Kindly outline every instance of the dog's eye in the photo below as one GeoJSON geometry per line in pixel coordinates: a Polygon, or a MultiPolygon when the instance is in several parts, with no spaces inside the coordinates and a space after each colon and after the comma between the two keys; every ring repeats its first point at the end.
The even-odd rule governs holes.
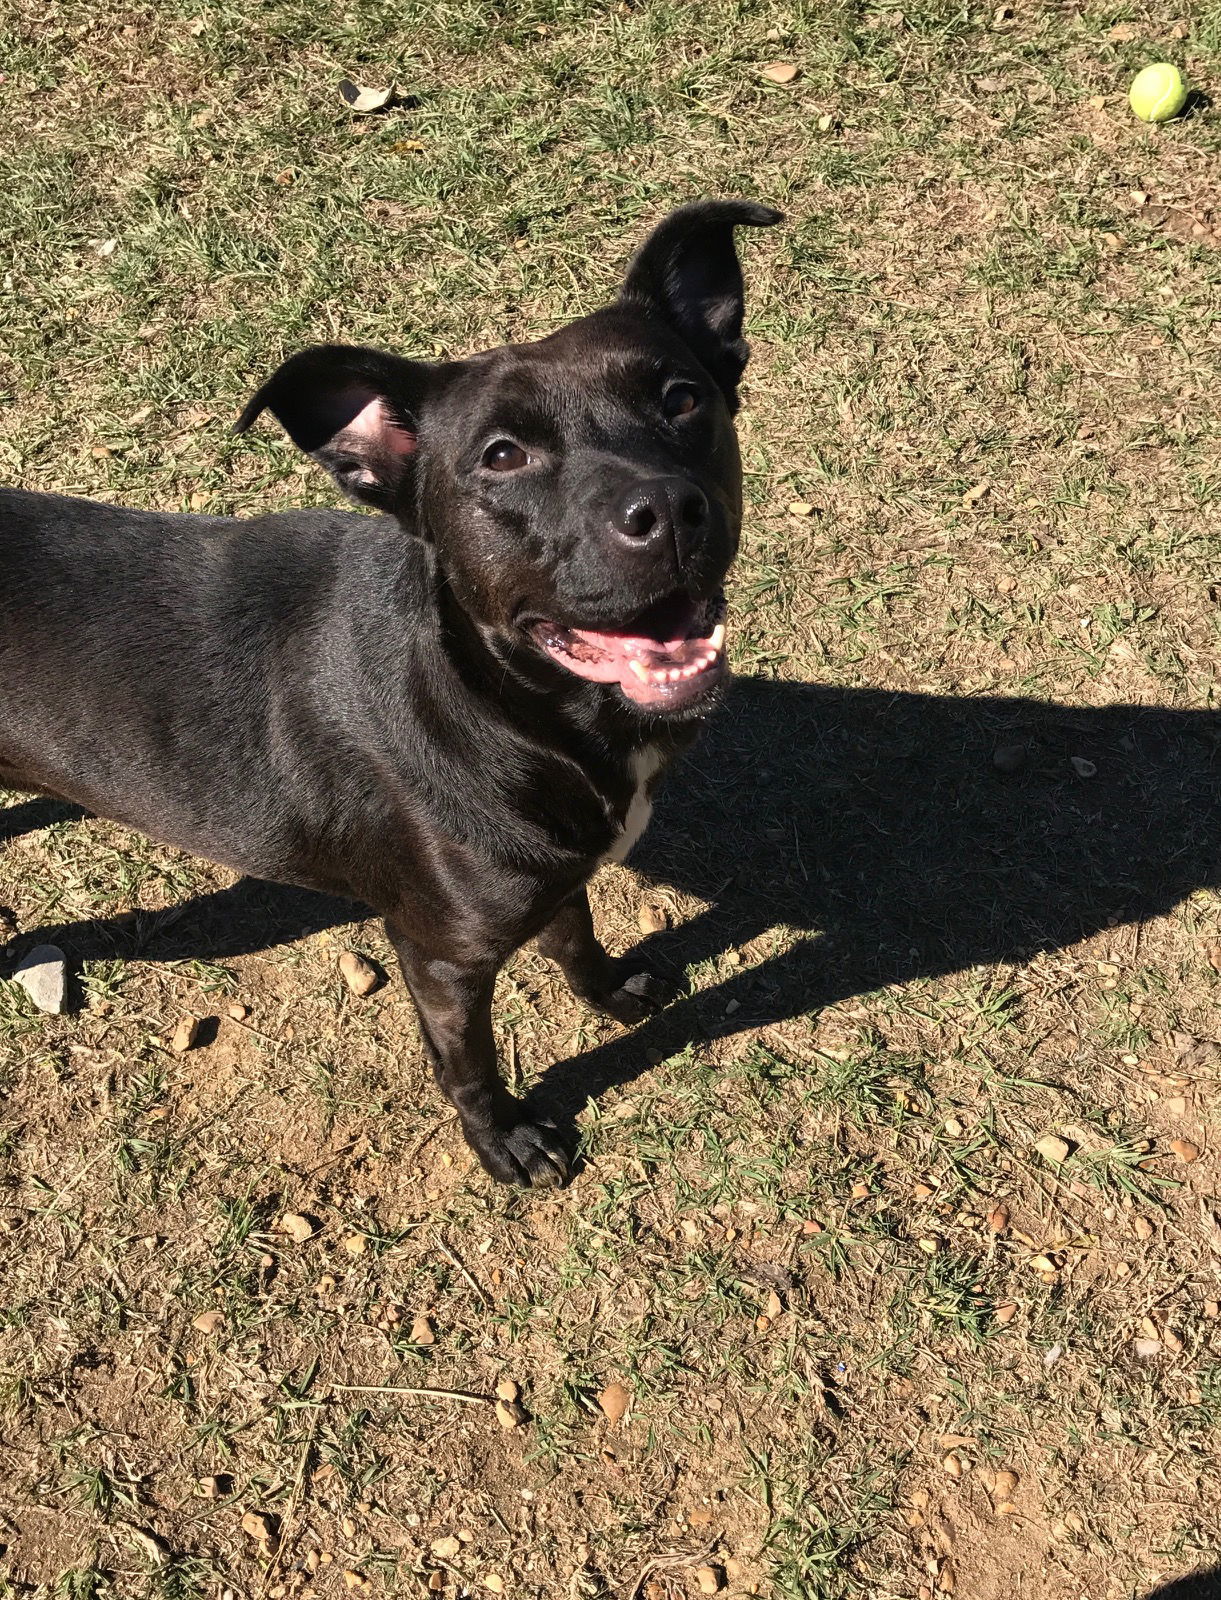
{"type": "Polygon", "coordinates": [[[508,440],[499,440],[488,446],[483,455],[482,463],[485,468],[498,472],[515,472],[529,465],[529,456],[521,447],[508,440]]]}
{"type": "Polygon", "coordinates": [[[680,383],[672,386],[667,390],[664,399],[664,410],[667,417],[672,418],[688,415],[696,410],[700,403],[700,394],[692,385],[680,383]]]}

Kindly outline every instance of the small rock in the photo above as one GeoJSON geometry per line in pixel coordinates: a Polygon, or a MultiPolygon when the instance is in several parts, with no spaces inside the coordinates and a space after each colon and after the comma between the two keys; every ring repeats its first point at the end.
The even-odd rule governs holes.
{"type": "Polygon", "coordinates": [[[385,88],[362,85],[343,77],[338,86],[341,99],[354,113],[366,115],[382,110],[388,106],[395,93],[393,85],[385,88]]]}
{"type": "Polygon", "coordinates": [[[433,1541],[430,1547],[432,1553],[437,1559],[450,1561],[456,1558],[461,1552],[461,1542],[454,1536],[450,1535],[441,1537],[433,1541]]]}
{"type": "Polygon", "coordinates": [[[802,500],[796,500],[789,503],[787,507],[789,514],[802,518],[811,516],[815,508],[812,503],[802,500]]]}
{"type": "Polygon", "coordinates": [[[230,1474],[225,1473],[207,1476],[198,1480],[198,1489],[200,1494],[204,1499],[212,1501],[225,1497],[233,1491],[233,1480],[230,1474]]]}
{"type": "Polygon", "coordinates": [[[367,1253],[368,1245],[368,1239],[366,1235],[359,1233],[346,1235],[341,1242],[343,1250],[353,1258],[359,1258],[367,1253]]]}
{"type": "Polygon", "coordinates": [[[1000,1469],[993,1474],[991,1489],[992,1497],[997,1501],[1007,1500],[1011,1497],[1019,1482],[1019,1475],[1014,1471],[1007,1469],[1000,1469]]]}
{"type": "Polygon", "coordinates": [[[1137,1239],[1146,1241],[1153,1237],[1155,1231],[1153,1225],[1143,1216],[1137,1215],[1133,1221],[1133,1231],[1137,1239]]]}
{"type": "Polygon", "coordinates": [[[627,1412],[631,1398],[628,1390],[619,1382],[612,1382],[605,1387],[598,1396],[598,1403],[604,1414],[612,1424],[617,1425],[627,1412]]]}
{"type": "Polygon", "coordinates": [[[504,1579],[498,1574],[493,1572],[487,1574],[482,1580],[484,1588],[494,1594],[503,1594],[505,1590],[504,1579]]]}
{"type": "Polygon", "coordinates": [[[715,1567],[706,1565],[696,1568],[694,1574],[700,1594],[709,1595],[717,1594],[722,1589],[724,1582],[724,1576],[721,1570],[715,1567]]]}
{"type": "Polygon", "coordinates": [[[427,1586],[429,1592],[437,1593],[444,1589],[444,1573],[440,1570],[434,1570],[428,1575],[427,1586]]]}
{"type": "Polygon", "coordinates": [[[497,1419],[502,1427],[507,1430],[515,1429],[523,1425],[528,1419],[528,1414],[520,1402],[497,1399],[495,1406],[497,1419]]]}
{"type": "Polygon", "coordinates": [[[356,1569],[346,1569],[343,1574],[343,1580],[346,1587],[352,1591],[365,1591],[371,1587],[370,1581],[366,1576],[356,1569]]]}
{"type": "Polygon", "coordinates": [[[14,979],[25,991],[33,1003],[41,1012],[51,1015],[61,1015],[66,1003],[67,981],[66,957],[59,948],[49,945],[40,945],[29,951],[19,962],[13,974],[14,979]]]}
{"type": "Polygon", "coordinates": [[[1184,1341],[1180,1333],[1170,1325],[1162,1329],[1162,1340],[1167,1349],[1176,1354],[1182,1353],[1184,1346],[1184,1341]]]}
{"type": "Polygon", "coordinates": [[[195,1045],[198,1035],[200,1023],[198,1018],[186,1014],[179,1021],[170,1042],[171,1051],[179,1054],[186,1053],[195,1045]]]}
{"type": "Polygon", "coordinates": [[[362,998],[368,995],[378,987],[381,981],[381,976],[377,968],[363,956],[355,952],[346,951],[340,956],[338,964],[339,971],[351,993],[362,998]]]}
{"type": "Polygon", "coordinates": [[[430,1346],[436,1343],[436,1336],[431,1321],[427,1316],[419,1315],[413,1319],[410,1332],[410,1341],[414,1344],[422,1346],[430,1346]]]}
{"type": "Polygon", "coordinates": [[[1075,773],[1082,779],[1090,779],[1097,775],[1097,767],[1095,763],[1083,757],[1077,756],[1071,756],[1070,762],[1075,773]]]}
{"type": "Polygon", "coordinates": [[[241,1517],[241,1527],[244,1532],[273,1552],[278,1540],[278,1519],[273,1515],[249,1510],[241,1517]]]}
{"type": "Polygon", "coordinates": [[[1041,1273],[1056,1273],[1058,1269],[1052,1258],[1045,1254],[1040,1254],[1031,1258],[1029,1264],[1032,1269],[1041,1273]]]}
{"type": "Polygon", "coordinates": [[[1009,1207],[1003,1203],[999,1203],[990,1210],[987,1219],[987,1223],[990,1231],[997,1234],[1003,1233],[1008,1228],[1010,1221],[1010,1214],[1009,1207]]]}
{"type": "Polygon", "coordinates": [[[520,1398],[520,1387],[513,1379],[504,1379],[496,1385],[495,1393],[497,1398],[506,1402],[514,1402],[520,1398]]]}
{"type": "Polygon", "coordinates": [[[761,76],[770,82],[781,85],[786,85],[794,81],[799,75],[800,69],[796,64],[789,62],[776,61],[768,64],[762,68],[761,76]]]}
{"type": "Polygon", "coordinates": [[[1144,1337],[1134,1340],[1134,1346],[1137,1356],[1143,1359],[1151,1358],[1161,1353],[1162,1344],[1159,1339],[1144,1337]]]}
{"type": "Polygon", "coordinates": [[[211,1310],[200,1313],[192,1320],[192,1327],[203,1334],[211,1336],[220,1332],[225,1327],[225,1318],[223,1312],[216,1310],[211,1310]]]}
{"type": "Polygon", "coordinates": [[[1029,752],[1025,744],[1016,743],[996,747],[992,759],[994,770],[1007,774],[1013,774],[1022,770],[1027,764],[1029,752]]]}
{"type": "Polygon", "coordinates": [[[637,918],[638,926],[641,932],[647,935],[662,931],[668,927],[666,914],[661,908],[645,901],[639,908],[637,918]]]}
{"type": "Polygon", "coordinates": [[[1049,1134],[1039,1139],[1036,1143],[1034,1148],[1047,1161],[1054,1164],[1063,1163],[1069,1156],[1071,1148],[1067,1141],[1057,1136],[1049,1134]]]}
{"type": "Polygon", "coordinates": [[[951,1451],[943,1457],[942,1465],[944,1472],[953,1480],[957,1480],[962,1477],[964,1469],[962,1459],[951,1451]]]}
{"type": "Polygon", "coordinates": [[[1003,1325],[1009,1324],[1015,1317],[1018,1309],[1017,1304],[1011,1300],[997,1304],[994,1314],[997,1322],[1003,1325]]]}
{"type": "Polygon", "coordinates": [[[170,1547],[154,1532],[129,1524],[126,1530],[133,1542],[155,1568],[165,1567],[171,1559],[170,1547]]]}
{"type": "Polygon", "coordinates": [[[1199,1147],[1192,1141],[1180,1138],[1170,1140],[1170,1148],[1183,1164],[1189,1164],[1198,1160],[1201,1153],[1199,1147]]]}
{"type": "Polygon", "coordinates": [[[226,1013],[230,1020],[237,1022],[244,1021],[251,1013],[251,1008],[246,1004],[239,1002],[231,1002],[226,1009],[226,1013]]]}
{"type": "Polygon", "coordinates": [[[285,1234],[294,1242],[300,1244],[309,1240],[317,1230],[317,1225],[311,1218],[303,1214],[293,1213],[285,1213],[279,1220],[279,1230],[285,1234]]]}

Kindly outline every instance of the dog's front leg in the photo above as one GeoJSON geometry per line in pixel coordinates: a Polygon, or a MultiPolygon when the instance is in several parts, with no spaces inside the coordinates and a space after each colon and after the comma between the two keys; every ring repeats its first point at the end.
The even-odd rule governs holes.
{"type": "Polygon", "coordinates": [[[587,893],[583,887],[563,905],[537,939],[538,951],[559,964],[574,995],[624,1024],[634,1025],[666,1005],[676,996],[672,988],[630,957],[617,960],[609,956],[595,935],[587,893]]]}
{"type": "Polygon", "coordinates": [[[499,1075],[491,1019],[492,996],[499,962],[475,967],[424,955],[387,922],[387,929],[419,1015],[422,1033],[432,1059],[437,1082],[458,1113],[466,1139],[488,1172],[500,1181],[527,1186],[552,1186],[564,1183],[569,1173],[569,1156],[555,1127],[529,1118],[523,1105],[506,1090],[499,1075]]]}

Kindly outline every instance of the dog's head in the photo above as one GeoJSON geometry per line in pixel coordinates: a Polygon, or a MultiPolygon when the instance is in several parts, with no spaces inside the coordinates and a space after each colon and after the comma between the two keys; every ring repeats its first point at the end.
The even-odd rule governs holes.
{"type": "Polygon", "coordinates": [[[395,514],[410,533],[432,540],[448,586],[495,650],[524,650],[556,669],[617,689],[627,702],[651,716],[691,714],[706,700],[724,670],[723,583],[738,546],[742,478],[732,419],[748,348],[742,337],[743,283],[734,243],[735,225],[773,225],[779,212],[744,201],[689,204],[662,221],[632,261],[616,303],[535,343],[504,347],[459,361],[425,364],[366,348],[322,345],[289,359],[251,400],[237,426],[241,432],[269,407],[296,443],[322,463],[352,498],[395,514]]]}

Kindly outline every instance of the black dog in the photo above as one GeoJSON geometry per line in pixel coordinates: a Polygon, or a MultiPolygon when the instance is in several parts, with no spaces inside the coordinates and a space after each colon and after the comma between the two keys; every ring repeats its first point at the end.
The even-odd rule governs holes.
{"type": "Polygon", "coordinates": [[[606,858],[623,859],[647,823],[653,781],[713,705],[725,673],[722,586],[737,548],[741,511],[740,466],[732,420],[747,352],[734,225],[770,226],[780,214],[755,203],[704,203],[681,208],[661,224],[632,261],[617,303],[536,342],[459,360],[425,365],[369,349],[325,345],[291,357],[245,408],[241,432],[267,407],[351,496],[391,515],[304,511],[246,521],[145,513],[15,490],[0,493],[0,784],[58,795],[250,875],[352,896],[382,914],[418,1010],[441,1088],[456,1107],[469,1143],[495,1178],[529,1184],[562,1182],[569,1160],[554,1128],[530,1120],[498,1078],[490,1008],[497,969],[529,938],[560,965],[575,994],[626,1022],[638,1021],[664,997],[662,985],[608,957],[594,935],[584,884],[606,858]]]}

